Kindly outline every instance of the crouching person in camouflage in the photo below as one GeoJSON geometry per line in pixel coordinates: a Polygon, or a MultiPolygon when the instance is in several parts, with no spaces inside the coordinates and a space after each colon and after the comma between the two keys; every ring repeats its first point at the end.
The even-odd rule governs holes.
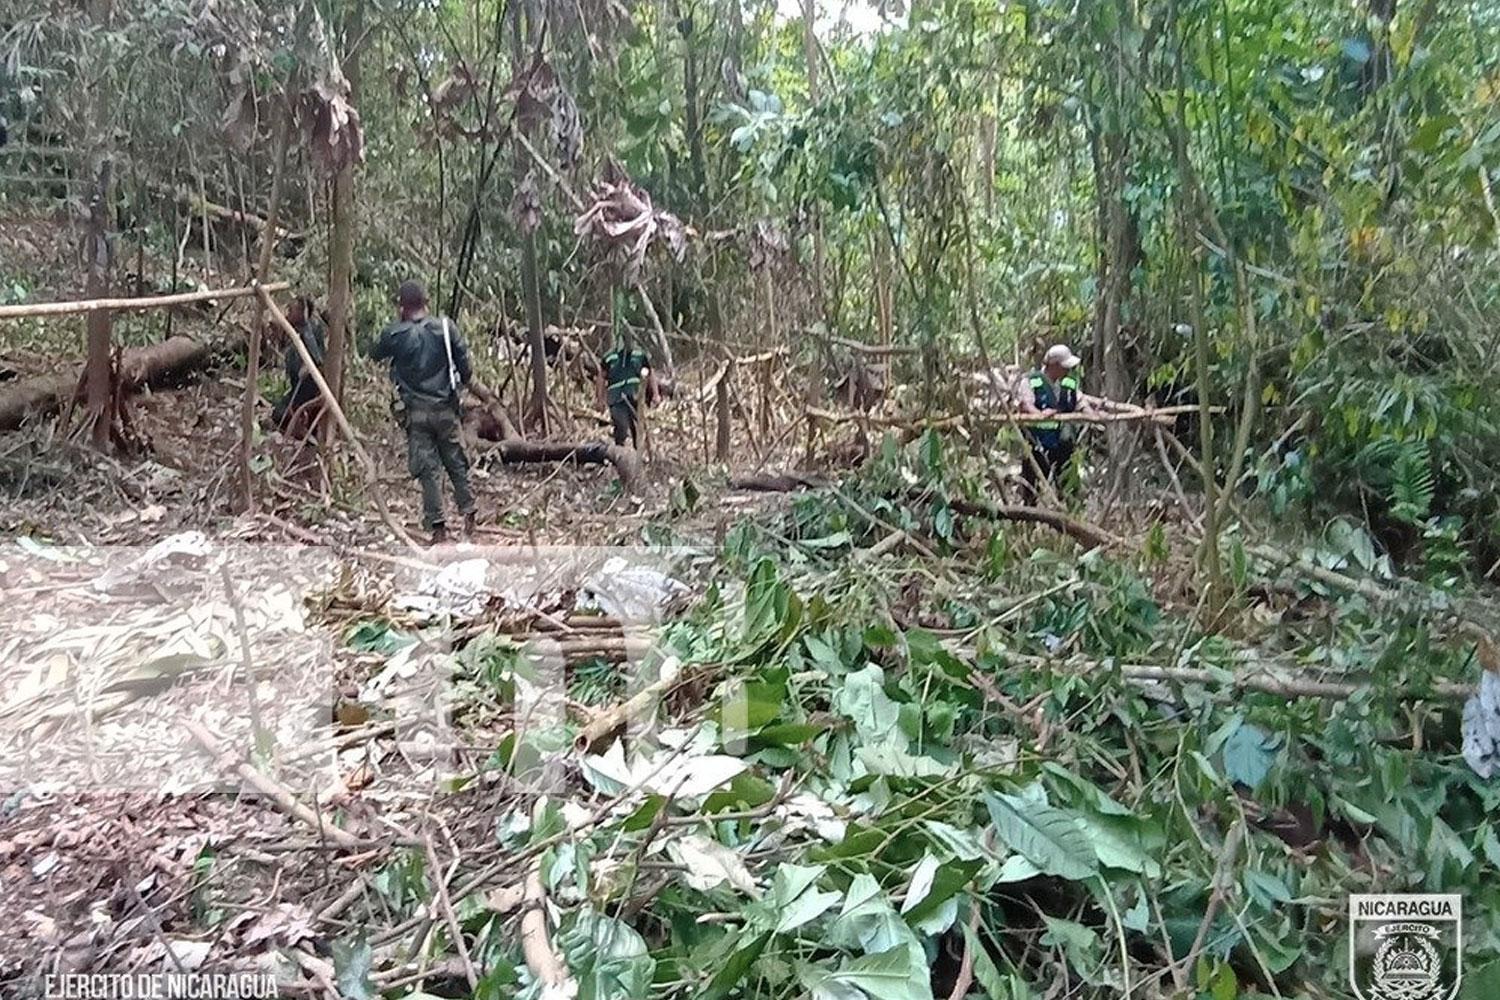
{"type": "Polygon", "coordinates": [[[432,545],[448,541],[439,473],[444,469],[451,481],[456,504],[464,519],[464,538],[473,539],[476,505],[469,481],[469,463],[461,442],[461,395],[471,376],[470,356],[457,328],[445,317],[429,317],[424,288],[416,282],[407,282],[399,287],[395,301],[400,319],[387,326],[367,352],[373,360],[388,360],[398,397],[393,407],[407,437],[409,472],[421,484],[424,523],[432,532],[432,545]]]}

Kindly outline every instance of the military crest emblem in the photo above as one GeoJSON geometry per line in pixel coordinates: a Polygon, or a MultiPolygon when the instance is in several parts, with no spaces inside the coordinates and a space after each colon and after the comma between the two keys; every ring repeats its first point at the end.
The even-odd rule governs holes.
{"type": "Polygon", "coordinates": [[[1457,895],[1351,895],[1350,900],[1350,972],[1353,991],[1358,1000],[1456,1000],[1462,977],[1462,897],[1457,895]]]}

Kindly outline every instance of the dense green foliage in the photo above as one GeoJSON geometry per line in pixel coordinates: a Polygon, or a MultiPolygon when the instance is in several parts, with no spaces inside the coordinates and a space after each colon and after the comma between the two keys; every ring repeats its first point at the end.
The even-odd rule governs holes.
{"type": "MultiPolygon", "coordinates": [[[[1500,858],[1490,818],[1500,796],[1457,756],[1456,705],[1427,695],[1472,667],[1423,610],[1400,614],[1251,560],[1241,574],[1251,602],[1233,628],[1206,633],[1177,602],[1162,555],[1069,557],[1034,547],[1036,536],[955,514],[947,498],[963,486],[963,461],[929,440],[889,454],[836,499],[806,498],[775,519],[743,522],[724,539],[706,600],[668,630],[660,653],[703,666],[713,698],[678,727],[580,762],[583,792],[521,800],[497,830],[520,863],[536,854],[562,917],[557,941],[587,998],[679,997],[932,999],[952,988],[963,953],[974,963],[971,994],[1001,1000],[1049,997],[1179,996],[1206,999],[1345,996],[1348,893],[1463,891],[1468,925],[1463,998],[1488,998],[1500,984],[1496,888],[1485,875],[1500,858]],[[867,551],[894,523],[933,541],[948,556],[874,559],[867,551]],[[1255,675],[1349,683],[1350,697],[1297,697],[1238,685],[1255,675]],[[915,477],[921,490],[893,502],[892,488],[915,477]]],[[[477,996],[540,996],[501,917],[473,903],[464,921],[494,971],[477,996]]],[[[546,775],[544,760],[573,739],[573,726],[520,727],[493,760],[525,783],[546,775]]],[[[533,669],[503,642],[472,645],[457,656],[462,675],[511,699],[533,669]]],[[[402,914],[426,898],[423,866],[386,869],[386,900],[402,914]]]]}

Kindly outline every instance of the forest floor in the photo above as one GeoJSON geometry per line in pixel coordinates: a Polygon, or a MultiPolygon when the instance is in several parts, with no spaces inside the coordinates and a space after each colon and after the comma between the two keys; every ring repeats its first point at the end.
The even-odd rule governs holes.
{"type": "MultiPolygon", "coordinates": [[[[637,546],[647,525],[676,516],[677,535],[711,541],[735,517],[788,502],[785,496],[727,490],[718,471],[692,513],[673,509],[672,462],[650,463],[644,497],[625,497],[610,466],[536,465],[503,468],[475,462],[481,521],[478,545],[449,545],[416,555],[393,543],[350,464],[327,495],[298,474],[260,476],[260,515],[232,515],[241,381],[223,369],[180,389],[147,394],[131,404],[150,451],[134,459],[115,459],[30,431],[0,436],[0,529],[11,539],[0,558],[5,594],[7,704],[0,705],[11,763],[0,827],[0,981],[57,968],[168,969],[166,949],[195,963],[210,960],[202,935],[180,935],[211,906],[231,915],[211,957],[244,959],[347,929],[334,913],[320,929],[314,919],[386,860],[393,841],[438,845],[468,866],[496,859],[495,824],[515,797],[484,783],[454,794],[435,780],[428,748],[394,739],[402,718],[380,698],[357,704],[358,725],[334,727],[330,711],[353,703],[385,657],[346,646],[348,632],[367,620],[397,630],[412,623],[389,604],[419,561],[434,567],[494,557],[497,544],[548,559],[548,546],[637,546]],[[252,796],[233,795],[235,753],[214,762],[224,795],[193,794],[169,765],[160,784],[89,769],[79,718],[96,718],[95,696],[198,648],[210,666],[202,679],[133,699],[113,712],[116,742],[100,752],[106,758],[141,740],[195,757],[186,729],[163,730],[161,721],[220,698],[237,663],[233,602],[210,576],[184,592],[167,586],[203,569],[192,557],[125,593],[99,593],[93,581],[184,531],[204,534],[204,552],[222,553],[243,602],[289,589],[288,560],[317,580],[294,587],[281,610],[306,608],[311,640],[293,622],[302,650],[259,632],[250,644],[258,661],[305,679],[297,691],[260,690],[269,701],[287,697],[318,724],[297,730],[276,752],[297,754],[334,740],[345,747],[313,792],[367,848],[330,861],[317,831],[252,796]],[[206,863],[214,867],[212,902],[194,879],[206,863]],[[73,771],[57,761],[65,746],[78,750],[73,771]],[[315,538],[332,546],[316,555],[304,543],[315,538]]],[[[366,442],[381,468],[379,485],[396,520],[421,538],[416,486],[406,476],[398,434],[378,427],[366,442]]],[[[469,711],[450,761],[454,773],[478,773],[506,732],[505,713],[469,711]]],[[[307,456],[295,442],[272,441],[265,450],[280,471],[307,456]]],[[[538,613],[573,614],[573,596],[561,594],[538,613]]],[[[671,423],[655,431],[658,453],[673,452],[671,423]]],[[[535,616],[525,613],[503,631],[525,631],[535,616]]],[[[495,618],[492,609],[465,621],[471,630],[495,618]]]]}
{"type": "MultiPolygon", "coordinates": [[[[277,971],[314,982],[329,978],[326,941],[354,927],[340,916],[399,844],[433,847],[467,868],[497,859],[496,821],[516,800],[497,774],[457,792],[436,774],[480,774],[511,723],[501,706],[465,707],[462,734],[442,750],[402,739],[410,721],[389,698],[359,696],[390,652],[380,643],[417,634],[416,620],[392,606],[392,595],[420,584],[421,571],[497,556],[494,545],[555,561],[555,547],[640,546],[647,526],[672,519],[677,537],[712,542],[734,518],[789,502],[781,495],[730,490],[724,466],[692,472],[698,497],[685,505],[680,484],[704,444],[692,403],[670,401],[652,416],[651,459],[640,496],[624,495],[612,467],[545,464],[503,467],[471,446],[481,525],[476,542],[411,552],[396,542],[370,502],[377,488],[404,530],[423,538],[417,488],[405,473],[404,441],[382,412],[352,412],[380,475],[366,483],[344,448],[329,477],[313,448],[272,434],[257,444],[257,514],[235,514],[243,370],[218,362],[178,387],[139,395],[128,404],[143,453],[110,458],[72,440],[57,417],[0,437],[0,579],[4,586],[0,798],[0,992],[13,997],[43,971],[182,969],[294,953],[304,968],[277,971]],[[364,847],[330,858],[323,833],[240,785],[235,769],[249,751],[207,754],[189,738],[191,722],[243,714],[224,697],[240,659],[237,640],[275,676],[258,685],[263,709],[292,727],[275,750],[276,768],[364,847]],[[187,547],[114,588],[95,585],[168,538],[187,547]],[[346,640],[363,622],[381,635],[356,649],[346,640]],[[189,933],[211,913],[218,937],[189,933]],[[312,752],[322,770],[296,769],[312,752]],[[216,565],[226,570],[234,586],[219,586],[216,565]]],[[[71,251],[50,214],[11,215],[0,233],[0,277],[30,301],[69,297],[67,282],[52,287],[44,276],[71,274],[71,251]]],[[[82,320],[69,316],[11,330],[0,358],[5,380],[63,371],[78,364],[82,320]]],[[[524,633],[538,619],[572,616],[578,596],[566,588],[488,602],[464,627],[524,633]]],[[[561,432],[567,439],[602,440],[607,428],[584,417],[591,385],[563,388],[561,432]]],[[[133,344],[163,336],[160,313],[125,318],[116,337],[133,344]]],[[[384,398],[372,372],[356,372],[356,398],[384,398]]],[[[177,315],[175,332],[209,333],[207,317],[177,315]]],[[[615,661],[620,628],[595,641],[615,661]]],[[[633,643],[649,642],[643,630],[624,623],[633,643]]],[[[571,633],[596,638],[599,629],[583,625],[571,633]]]]}

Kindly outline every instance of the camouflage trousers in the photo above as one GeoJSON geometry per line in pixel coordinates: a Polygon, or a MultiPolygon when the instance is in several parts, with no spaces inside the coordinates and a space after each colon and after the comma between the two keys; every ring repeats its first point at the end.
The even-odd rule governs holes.
{"type": "Polygon", "coordinates": [[[477,508],[469,480],[469,463],[460,438],[460,419],[456,408],[449,405],[429,405],[417,404],[406,409],[402,422],[407,437],[409,473],[421,484],[424,525],[430,529],[445,523],[440,472],[445,471],[452,484],[455,502],[461,515],[471,513],[477,508]]]}

